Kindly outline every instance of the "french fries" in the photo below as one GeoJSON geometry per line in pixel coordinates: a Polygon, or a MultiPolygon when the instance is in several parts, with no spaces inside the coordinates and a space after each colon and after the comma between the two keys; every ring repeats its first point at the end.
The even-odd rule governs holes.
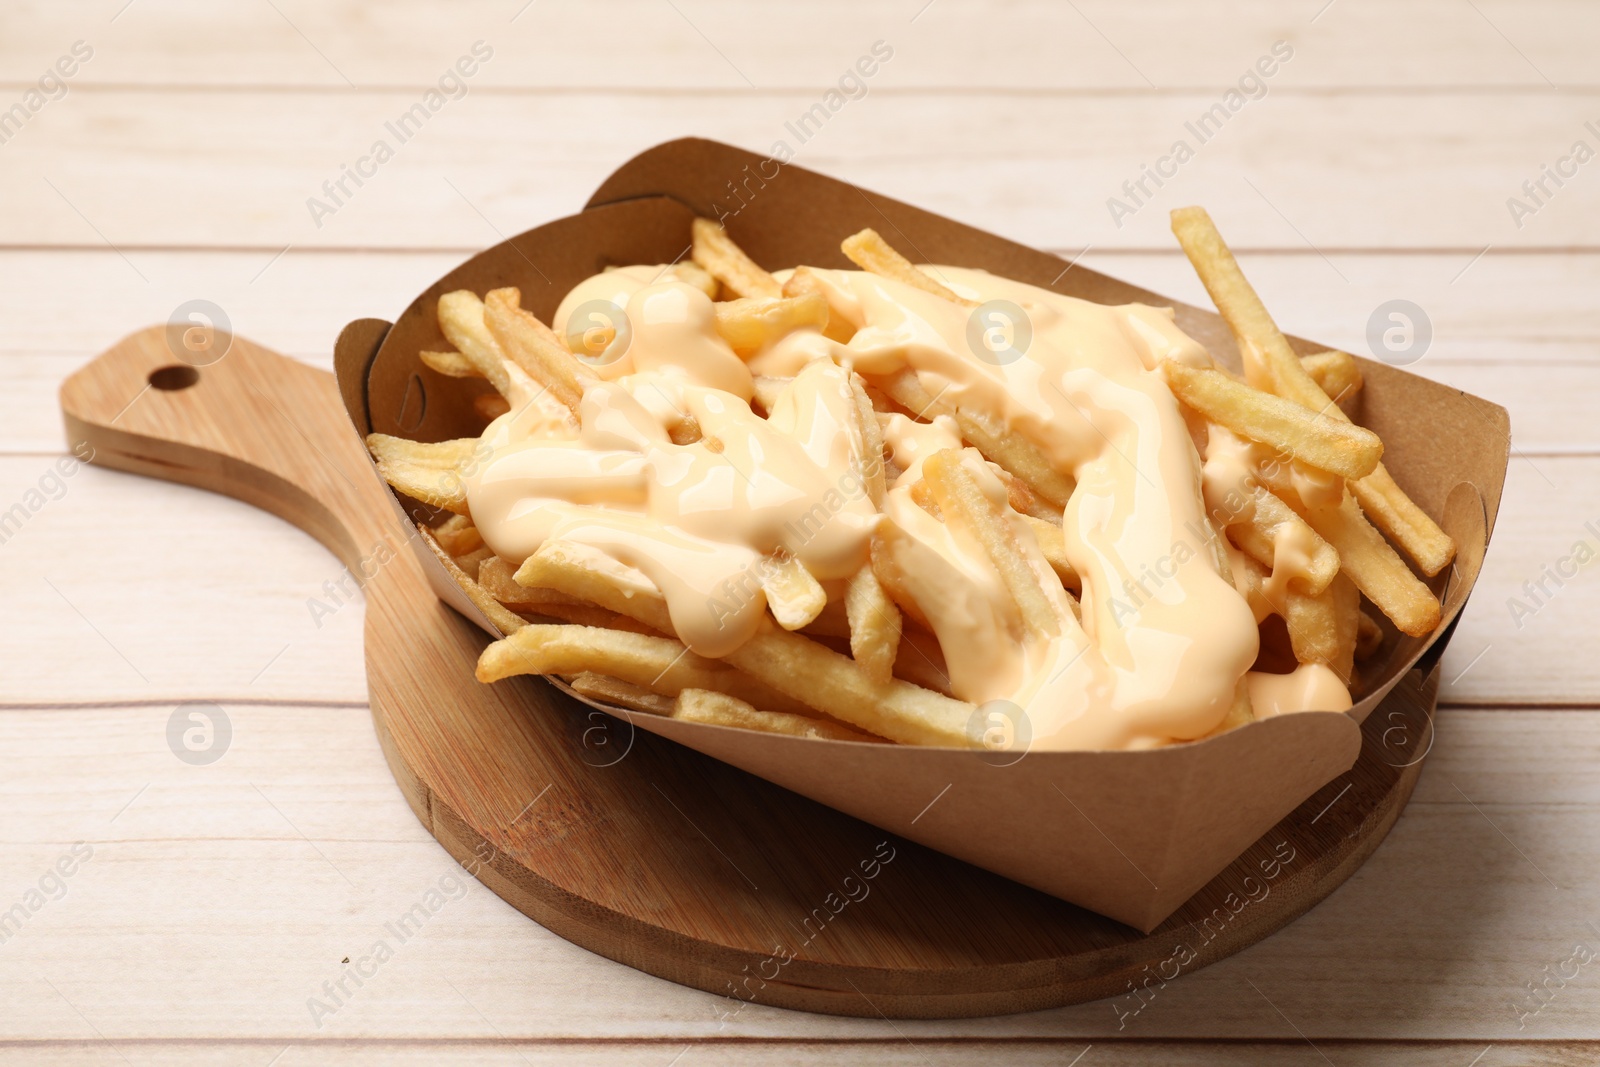
{"type": "Polygon", "coordinates": [[[1369,599],[1404,633],[1414,636],[1430,634],[1440,621],[1441,611],[1438,599],[1411,571],[1363,514],[1352,495],[1347,495],[1338,507],[1308,510],[1306,517],[1308,522],[1339,554],[1342,572],[1350,577],[1359,590],[1369,599]]]}
{"type": "Polygon", "coordinates": [[[886,683],[892,677],[901,639],[902,621],[899,609],[887,595],[869,564],[850,579],[845,598],[849,637],[852,656],[869,678],[878,683],[886,683]]]}
{"type": "Polygon", "coordinates": [[[750,297],[718,303],[715,308],[717,331],[739,355],[748,356],[797,329],[812,327],[820,330],[828,321],[828,305],[820,294],[811,293],[790,297],[750,297]]]}
{"type": "Polygon", "coordinates": [[[1302,357],[1300,361],[1306,372],[1324,393],[1342,406],[1353,399],[1362,388],[1363,379],[1353,357],[1341,351],[1331,350],[1302,357]]]}
{"type": "Polygon", "coordinates": [[[423,503],[465,516],[468,512],[463,472],[477,455],[481,445],[476,439],[461,439],[432,444],[425,444],[383,434],[369,434],[366,442],[381,475],[391,486],[423,503]]]}
{"type": "Polygon", "coordinates": [[[484,373],[463,354],[455,351],[434,351],[424,350],[419,353],[419,358],[423,364],[440,373],[453,378],[485,378],[484,373]]]}
{"type": "Polygon", "coordinates": [[[841,243],[841,249],[848,258],[863,270],[902,282],[964,307],[978,307],[977,302],[961,297],[939,282],[926,272],[918,268],[892,247],[874,229],[866,228],[847,238],[841,243]]]}
{"type": "Polygon", "coordinates": [[[718,691],[699,689],[684,689],[677,695],[670,712],[671,717],[693,722],[809,738],[866,742],[879,740],[861,731],[837,723],[801,715],[760,711],[747,702],[718,691]]]}
{"type": "Polygon", "coordinates": [[[787,630],[798,630],[811,623],[821,613],[827,602],[827,596],[821,585],[799,561],[791,556],[779,557],[774,556],[765,561],[761,569],[762,586],[767,598],[768,606],[775,620],[787,630]]]}
{"type": "Polygon", "coordinates": [[[1321,418],[1299,405],[1241,383],[1218,371],[1194,368],[1166,360],[1160,369],[1177,399],[1206,417],[1248,439],[1269,445],[1279,452],[1317,468],[1356,480],[1375,470],[1383,447],[1376,434],[1344,421],[1321,418]]]}
{"type": "Polygon", "coordinates": [[[692,225],[692,260],[737,297],[782,297],[782,287],[773,276],[758,265],[728,237],[722,226],[709,219],[697,218],[692,225]]]}
{"type": "Polygon", "coordinates": [[[520,305],[520,291],[513,287],[491,290],[484,299],[484,321],[499,346],[535,381],[547,388],[558,401],[576,414],[584,388],[594,377],[594,371],[577,359],[551,330],[520,305]]]}
{"type": "Polygon", "coordinates": [[[485,304],[476,294],[464,289],[441,295],[438,302],[437,315],[441,330],[463,358],[503,396],[509,400],[513,398],[514,387],[508,358],[489,329],[485,319],[485,304]]]}
{"type": "MultiPolygon", "coordinates": [[[[1243,274],[1207,213],[1201,208],[1184,208],[1173,211],[1172,229],[1218,309],[1238,340],[1248,381],[1255,386],[1295,402],[1318,413],[1341,419],[1348,419],[1302,365],[1243,274]]],[[[1410,500],[1380,465],[1351,488],[1367,515],[1415,561],[1427,577],[1438,574],[1454,557],[1455,544],[1438,525],[1410,500]]],[[[1424,613],[1420,605],[1412,602],[1408,609],[1414,614],[1424,613]]],[[[1401,584],[1397,576],[1389,575],[1395,585],[1401,584]]]]}
{"type": "Polygon", "coordinates": [[[965,729],[976,707],[893,677],[886,683],[874,680],[858,663],[801,636],[769,625],[725,659],[730,663],[783,694],[857,728],[900,743],[969,747],[965,729]]]}
{"type": "Polygon", "coordinates": [[[1026,632],[1059,635],[1062,631],[1062,617],[1046,593],[1040,575],[1021,544],[1018,531],[983,490],[960,452],[952,449],[937,453],[924,462],[923,473],[942,511],[948,516],[959,516],[982,545],[1018,607],[1026,632]]]}
{"type": "Polygon", "coordinates": [[[502,634],[513,634],[527,624],[520,617],[501,604],[459,566],[434,537],[428,526],[419,523],[417,527],[422,539],[452,579],[462,590],[474,606],[478,608],[502,634]]]}
{"type": "Polygon", "coordinates": [[[672,717],[676,703],[675,698],[664,696],[647,688],[631,684],[609,676],[586,671],[573,676],[567,679],[568,685],[581,696],[607,704],[665,717],[672,717]]]}
{"type": "MultiPolygon", "coordinates": [[[[970,679],[1010,645],[1043,641],[1052,655],[1093,638],[1084,590],[1105,573],[1088,553],[1073,474],[1049,459],[1064,447],[1056,438],[1026,439],[977,393],[945,387],[941,368],[880,361],[866,378],[856,372],[850,342],[866,312],[845,283],[860,276],[796,267],[781,285],[710,219],[693,223],[692,260],[662,270],[713,298],[715,334],[754,368],[794,376],[813,351],[839,360],[849,384],[844,410],[829,393],[825,437],[799,442],[839,477],[832,495],[807,491],[826,516],[865,498],[873,523],[816,575],[789,547],[799,527],[754,548],[758,565],[719,587],[748,582],[736,603],[766,602],[752,633],[730,650],[693,626],[697,609],[680,598],[685,587],[698,596],[715,584],[676,585],[663,564],[581,543],[582,533],[541,533],[525,558],[501,558],[484,539],[504,546],[489,506],[474,524],[467,501],[491,476],[474,473],[494,452],[477,438],[424,444],[375,433],[366,441],[381,474],[396,490],[452,514],[419,534],[471,603],[505,636],[485,647],[475,673],[485,684],[528,673],[560,677],[579,695],[609,706],[691,722],[816,739],[971,747],[981,699],[970,679]],[[836,345],[799,346],[796,365],[772,345],[798,330],[821,334],[836,345]],[[979,628],[949,630],[952,610],[979,628]],[[965,580],[978,590],[962,599],[948,588],[965,580]],[[906,471],[888,461],[885,434],[906,471]]],[[[1386,630],[1362,609],[1367,602],[1407,635],[1427,635],[1441,622],[1440,603],[1385,538],[1385,534],[1431,576],[1453,556],[1454,544],[1400,489],[1382,466],[1383,442],[1340,409],[1364,388],[1357,361],[1342,351],[1295,355],[1203,211],[1181,208],[1172,227],[1245,356],[1245,378],[1167,359],[1139,381],[1165,383],[1184,418],[1183,445],[1219,459],[1205,468],[1205,502],[1236,481],[1226,513],[1203,516],[1205,556],[1248,602],[1258,623],[1281,616],[1289,645],[1272,629],[1264,661],[1289,654],[1355,685],[1357,664],[1381,652],[1386,630]]],[[[421,352],[422,363],[447,378],[485,378],[496,391],[473,400],[485,418],[538,401],[557,449],[574,446],[582,398],[600,379],[582,358],[615,338],[605,327],[564,340],[522,306],[516,287],[446,293],[438,300],[439,327],[454,349],[421,352]]],[[[623,455],[644,417],[650,440],[721,456],[730,439],[721,393],[694,406],[657,389],[675,414],[612,407],[595,447],[623,455]]],[[[841,249],[858,267],[964,308],[975,306],[866,228],[842,241],[841,249]]],[[[706,500],[745,493],[752,513],[784,499],[730,462],[706,500]]],[[[771,415],[787,389],[804,389],[814,376],[753,378],[751,420],[771,415]]],[[[1211,737],[1255,718],[1244,677],[1211,737]]],[[[657,476],[669,481],[685,455],[662,445],[657,476]]]]}
{"type": "MultiPolygon", "coordinates": [[[[782,284],[782,294],[786,297],[798,297],[813,294],[826,298],[826,289],[816,273],[809,267],[802,266],[796,268],[782,284]]],[[[829,305],[827,318],[821,329],[824,336],[838,342],[847,342],[853,334],[855,327],[829,305]]]]}
{"type": "Polygon", "coordinates": [[[1031,443],[991,425],[981,415],[965,411],[930,394],[923,388],[914,371],[907,369],[889,378],[876,379],[873,383],[893,401],[919,417],[929,419],[938,414],[949,414],[957,423],[962,437],[988,459],[1001,467],[1025,484],[1041,498],[1057,508],[1063,508],[1073,492],[1072,478],[1055,470],[1046,457],[1031,443]]]}

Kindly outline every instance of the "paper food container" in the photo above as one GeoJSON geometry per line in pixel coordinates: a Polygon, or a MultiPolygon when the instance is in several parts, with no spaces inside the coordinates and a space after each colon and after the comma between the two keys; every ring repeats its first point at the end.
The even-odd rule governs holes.
{"type": "MultiPolygon", "coordinates": [[[[1152,929],[1321,786],[1351,768],[1359,755],[1361,721],[1429,649],[1445,641],[1476,580],[1499,506],[1509,447],[1507,415],[1496,405],[1383,364],[1363,360],[1362,421],[1386,441],[1385,464],[1399,483],[1459,544],[1458,560],[1432,584],[1444,601],[1441,626],[1426,638],[1404,638],[1389,630],[1384,660],[1366,666],[1352,713],[1296,713],[1259,721],[1206,741],[1141,752],[1031,752],[1003,767],[979,751],[798,739],[611,710],[641,727],[907,838],[1146,931],[1152,929]],[[1063,795],[1080,816],[1051,821],[1061,811],[1063,795]]],[[[367,319],[348,327],[336,360],[341,392],[356,428],[429,441],[476,435],[483,426],[471,403],[487,382],[444,379],[418,361],[419,350],[449,348],[435,321],[436,300],[447,291],[517,286],[528,309],[547,322],[572,285],[610,265],[671,262],[685,255],[695,215],[720,218],[734,239],[762,266],[850,267],[838,248],[842,238],[869,225],[930,262],[970,266],[1096,302],[1174,306],[1179,327],[1237,370],[1237,348],[1222,319],[1049,255],[827,177],[713,142],[689,138],[657,146],[625,164],[602,185],[581,213],[538,227],[474,256],[416,298],[372,351],[384,324],[367,319]]],[[[439,596],[490,634],[496,633],[424,548],[418,554],[439,596]]],[[[403,518],[426,513],[414,500],[394,497],[403,518]]],[[[1328,347],[1290,338],[1301,354],[1328,347]]],[[[480,684],[463,672],[462,686],[480,684]]]]}

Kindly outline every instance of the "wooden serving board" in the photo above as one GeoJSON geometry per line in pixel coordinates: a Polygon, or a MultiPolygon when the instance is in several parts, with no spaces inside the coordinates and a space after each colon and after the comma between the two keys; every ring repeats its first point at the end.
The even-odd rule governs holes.
{"type": "Polygon", "coordinates": [[[535,677],[484,687],[471,674],[485,634],[437,601],[408,545],[408,534],[350,425],[332,376],[236,338],[218,361],[196,368],[160,327],[131,335],[67,380],[60,396],[71,443],[89,442],[96,463],[230,494],[276,514],[318,538],[366,583],[366,668],[375,730],[395,778],[419,819],[466,869],[532,919],[581,946],[655,975],[726,996],[713,1010],[734,1014],[747,1002],[866,1017],[958,1017],[1026,1011],[1107,997],[1117,1015],[1138,1011],[1148,990],[1240,950],[1281,928],[1331,893],[1377,848],[1408,800],[1429,747],[1442,641],[1364,723],[1362,756],[1352,770],[1324,787],[1149,935],[904,840],[580,704],[535,677]]]}

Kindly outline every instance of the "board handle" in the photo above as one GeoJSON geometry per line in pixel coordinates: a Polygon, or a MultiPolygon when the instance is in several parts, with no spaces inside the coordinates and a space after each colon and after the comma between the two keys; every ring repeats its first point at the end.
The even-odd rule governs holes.
{"type": "Polygon", "coordinates": [[[178,482],[233,496],[281,517],[313,535],[354,572],[368,560],[405,540],[409,531],[376,474],[344,408],[332,374],[269,351],[242,338],[187,325],[156,326],[129,335],[69,377],[59,390],[69,446],[81,458],[104,466],[178,482]]]}

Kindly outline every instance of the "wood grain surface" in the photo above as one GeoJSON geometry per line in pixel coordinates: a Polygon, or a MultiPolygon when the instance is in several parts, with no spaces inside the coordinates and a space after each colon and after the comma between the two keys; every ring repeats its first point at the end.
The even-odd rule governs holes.
{"type": "Polygon", "coordinates": [[[1600,518],[1600,444],[1589,408],[1600,356],[1592,163],[1518,229],[1505,201],[1567,150],[1593,117],[1600,19],[1576,0],[1248,3],[866,3],[776,6],[652,0],[581,7],[515,2],[210,4],[189,0],[10,4],[0,45],[0,103],[9,108],[80,38],[96,56],[0,150],[8,215],[0,234],[0,504],[6,510],[44,483],[43,504],[0,544],[0,745],[10,758],[0,785],[0,904],[9,909],[78,840],[95,854],[0,953],[0,1062],[92,1064],[523,1063],[975,1063],[1410,1064],[1587,1064],[1600,1057],[1600,984],[1588,966],[1530,1013],[1530,991],[1600,925],[1593,857],[1600,846],[1600,668],[1586,651],[1600,597],[1586,568],[1518,623],[1508,608],[1600,518]],[[626,969],[548,934],[481,887],[450,904],[334,1018],[314,1027],[305,1001],[453,866],[393,786],[366,712],[361,600],[314,620],[307,605],[343,574],[339,560],[287,524],[235,500],[88,467],[51,481],[68,448],[55,399],[60,380],[124,335],[199,296],[221,305],[240,334],[325,369],[340,325],[364,314],[390,318],[436,276],[503,234],[570,212],[631,149],[694,132],[761,149],[880,37],[897,56],[799,160],[1197,304],[1205,298],[1161,232],[1167,208],[1202,201],[1245,247],[1242,264],[1286,328],[1366,353],[1367,317],[1385,299],[1410,298],[1432,317],[1433,346],[1411,369],[1508,405],[1516,445],[1494,550],[1442,668],[1437,740],[1405,816],[1367,864],[1325,903],[1260,945],[1175,983],[1125,1028],[1105,1002],[993,1020],[922,1022],[827,1018],[754,1006],[725,1021],[721,999],[626,969]],[[1297,56],[1191,165],[1119,231],[1104,202],[1189,119],[1280,38],[1297,56]],[[483,76],[319,230],[304,202],[479,37],[497,49],[483,76]],[[214,702],[232,718],[232,747],[210,767],[180,763],[165,741],[173,709],[189,700],[214,702]]]}

